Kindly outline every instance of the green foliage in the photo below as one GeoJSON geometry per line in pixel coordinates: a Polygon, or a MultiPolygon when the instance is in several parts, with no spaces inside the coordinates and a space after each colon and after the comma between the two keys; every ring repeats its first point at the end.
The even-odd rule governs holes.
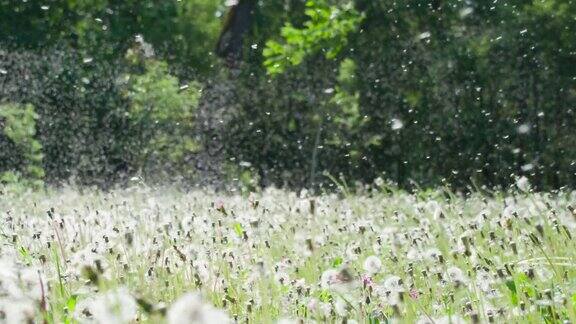
{"type": "Polygon", "coordinates": [[[234,226],[234,231],[239,238],[242,238],[243,236],[244,230],[241,223],[235,223],[234,226]]]}
{"type": "Polygon", "coordinates": [[[281,30],[282,43],[272,40],[266,41],[266,47],[263,52],[265,58],[264,65],[270,74],[282,73],[287,67],[301,64],[306,57],[320,52],[324,53],[326,59],[334,59],[346,45],[348,34],[356,30],[363,16],[355,10],[351,4],[342,7],[330,6],[321,0],[317,1],[310,1],[306,3],[305,15],[310,19],[305,22],[303,28],[297,28],[288,22],[281,30]]]}
{"type": "Polygon", "coordinates": [[[330,113],[335,129],[330,132],[326,142],[336,148],[342,148],[347,147],[344,154],[348,154],[352,159],[357,160],[359,157],[359,147],[344,144],[354,142],[354,137],[360,133],[367,120],[361,113],[359,102],[360,95],[357,89],[356,81],[357,67],[355,62],[350,59],[344,59],[340,65],[334,95],[329,101],[333,109],[330,113]]]}
{"type": "MultiPolygon", "coordinates": [[[[251,19],[252,27],[244,36],[243,63],[236,65],[240,73],[227,73],[212,54],[227,8],[222,1],[202,0],[163,1],[143,0],[112,1],[108,0],[20,1],[0,0],[0,96],[3,102],[31,103],[38,113],[36,140],[42,144],[44,179],[52,184],[72,179],[82,184],[111,185],[141,171],[161,177],[182,174],[187,177],[197,165],[218,170],[221,181],[239,183],[248,191],[260,185],[298,186],[330,184],[330,180],[320,176],[325,172],[353,184],[383,177],[405,187],[450,185],[463,189],[471,184],[506,187],[515,181],[512,175],[527,176],[536,190],[576,185],[575,91],[576,61],[576,2],[555,0],[527,1],[508,0],[491,3],[452,0],[423,2],[414,0],[390,2],[380,0],[258,1],[251,19]],[[132,49],[137,34],[153,48],[155,62],[126,61],[126,52],[132,49]],[[190,80],[195,80],[185,92],[177,89],[190,80]],[[200,107],[190,111],[173,107],[200,107]],[[238,166],[247,161],[251,167],[238,166]]],[[[16,144],[4,136],[0,140],[0,153],[9,152],[0,164],[6,180],[14,181],[25,176],[18,168],[26,159],[16,144]]]]}
{"type": "MultiPolygon", "coordinates": [[[[258,75],[271,98],[256,100],[248,97],[242,100],[262,108],[254,111],[245,104],[242,109],[251,110],[250,116],[263,116],[251,121],[258,126],[246,131],[265,130],[267,139],[274,142],[265,153],[249,161],[258,166],[270,156],[282,161],[260,172],[278,175],[278,167],[292,179],[301,174],[310,174],[312,152],[317,152],[316,173],[324,172],[366,182],[383,175],[403,187],[412,187],[416,183],[425,187],[446,184],[465,189],[471,182],[491,186],[507,186],[514,182],[512,174],[528,176],[536,189],[576,184],[574,138],[571,134],[576,126],[573,118],[576,95],[574,91],[576,28],[574,3],[562,1],[508,2],[493,5],[455,1],[437,1],[424,4],[416,1],[385,2],[356,0],[353,5],[363,16],[357,27],[347,32],[341,52],[348,59],[339,68],[333,60],[326,61],[314,54],[332,48],[327,39],[308,37],[317,26],[307,13],[306,20],[292,10],[285,28],[279,28],[280,37],[271,34],[261,62],[273,79],[262,73],[258,75]],[[254,112],[270,111],[272,118],[254,112]],[[282,154],[282,150],[290,150],[293,154],[282,154]]],[[[254,93],[255,76],[250,76],[244,85],[254,93]]],[[[254,156],[261,144],[256,138],[248,156],[254,156]]],[[[342,1],[332,1],[330,9],[341,6],[342,1]]],[[[308,176],[301,176],[300,184],[307,183],[308,176]]]]}
{"type": "Polygon", "coordinates": [[[129,0],[123,1],[101,0],[67,0],[46,2],[38,0],[18,2],[4,0],[0,2],[0,38],[10,44],[20,47],[37,49],[64,42],[73,44],[86,56],[109,59],[123,55],[135,35],[142,34],[166,60],[175,65],[192,67],[196,73],[206,73],[215,62],[210,53],[217,38],[220,24],[215,14],[222,9],[218,1],[206,0],[161,1],[147,0],[129,0]]]}
{"type": "Polygon", "coordinates": [[[14,144],[18,153],[14,152],[1,152],[2,159],[7,159],[9,154],[21,154],[22,164],[17,169],[0,172],[0,181],[4,183],[13,184],[18,182],[26,186],[37,188],[43,185],[44,172],[42,164],[43,156],[41,143],[35,138],[36,134],[36,120],[38,117],[33,106],[29,104],[25,105],[13,104],[0,105],[0,120],[3,125],[2,132],[4,136],[14,144]]]}
{"type": "Polygon", "coordinates": [[[186,174],[191,171],[187,166],[186,157],[197,150],[198,146],[192,137],[194,113],[197,106],[200,93],[199,85],[193,82],[181,87],[178,79],[168,73],[168,66],[165,62],[149,60],[145,62],[145,71],[142,75],[130,75],[130,84],[126,95],[130,100],[130,109],[128,113],[128,118],[136,139],[133,143],[140,148],[137,152],[135,165],[139,166],[143,172],[149,175],[151,171],[156,172],[159,167],[170,165],[169,169],[186,174]]]}

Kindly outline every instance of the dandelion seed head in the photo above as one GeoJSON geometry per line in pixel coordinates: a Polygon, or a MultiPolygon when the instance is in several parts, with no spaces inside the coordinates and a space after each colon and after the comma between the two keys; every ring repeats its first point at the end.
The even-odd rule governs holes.
{"type": "Polygon", "coordinates": [[[375,274],[381,271],[382,267],[382,261],[376,256],[373,255],[366,258],[363,265],[364,270],[369,274],[375,274]]]}

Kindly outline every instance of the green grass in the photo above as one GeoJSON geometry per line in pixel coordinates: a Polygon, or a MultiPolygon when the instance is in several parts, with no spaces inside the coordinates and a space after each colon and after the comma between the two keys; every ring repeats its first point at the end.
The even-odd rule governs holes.
{"type": "Polygon", "coordinates": [[[199,322],[225,315],[240,322],[271,323],[282,319],[327,322],[383,323],[387,321],[437,323],[465,321],[494,322],[576,322],[576,217],[569,208],[576,203],[576,193],[496,193],[490,197],[475,193],[466,197],[439,191],[416,194],[372,189],[356,194],[307,197],[280,190],[270,190],[245,196],[139,187],[105,193],[94,190],[74,190],[70,188],[33,193],[5,194],[0,196],[0,315],[6,319],[75,323],[94,319],[99,322],[162,322],[186,316],[199,322]],[[180,307],[173,303],[188,292],[200,292],[202,301],[191,295],[180,300],[180,307]],[[381,265],[363,265],[369,256],[375,256],[381,265]]]}

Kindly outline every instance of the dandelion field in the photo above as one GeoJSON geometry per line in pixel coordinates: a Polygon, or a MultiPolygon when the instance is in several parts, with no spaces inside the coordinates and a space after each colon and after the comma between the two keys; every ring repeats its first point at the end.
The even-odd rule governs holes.
{"type": "Polygon", "coordinates": [[[357,195],[328,194],[316,197],[273,189],[247,195],[231,195],[136,187],[106,193],[88,190],[83,192],[67,188],[38,193],[0,195],[0,322],[96,323],[265,323],[284,322],[375,323],[398,322],[406,323],[567,322],[576,323],[576,233],[576,193],[562,192],[553,194],[514,192],[461,196],[441,191],[412,194],[383,189],[369,189],[357,195]]]}

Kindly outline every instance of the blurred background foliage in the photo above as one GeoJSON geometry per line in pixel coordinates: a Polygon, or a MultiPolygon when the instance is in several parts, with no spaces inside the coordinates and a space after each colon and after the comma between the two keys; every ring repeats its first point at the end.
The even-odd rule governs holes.
{"type": "Polygon", "coordinates": [[[214,50],[232,1],[202,0],[42,0],[0,0],[0,173],[56,184],[69,181],[105,187],[141,178],[149,182],[178,181],[188,185],[237,183],[253,189],[260,186],[315,187],[331,184],[330,177],[367,183],[381,176],[403,187],[449,185],[457,188],[507,186],[519,175],[527,176],[538,190],[576,185],[576,2],[568,0],[519,0],[487,1],[464,0],[396,1],[286,0],[257,2],[241,47],[241,60],[232,64],[216,57],[214,50]],[[27,130],[16,139],[9,131],[15,117],[27,130]]]}
{"type": "Polygon", "coordinates": [[[18,106],[20,105],[2,105],[0,108],[0,117],[3,121],[3,135],[0,139],[2,149],[1,153],[2,161],[8,165],[2,165],[2,169],[7,170],[0,173],[0,181],[10,184],[23,183],[27,186],[38,187],[43,184],[44,171],[42,165],[43,156],[41,152],[42,146],[35,138],[36,132],[36,120],[39,116],[35,113],[33,105],[18,106]],[[13,154],[20,157],[20,161],[11,165],[8,163],[12,162],[8,155],[13,154]]]}

